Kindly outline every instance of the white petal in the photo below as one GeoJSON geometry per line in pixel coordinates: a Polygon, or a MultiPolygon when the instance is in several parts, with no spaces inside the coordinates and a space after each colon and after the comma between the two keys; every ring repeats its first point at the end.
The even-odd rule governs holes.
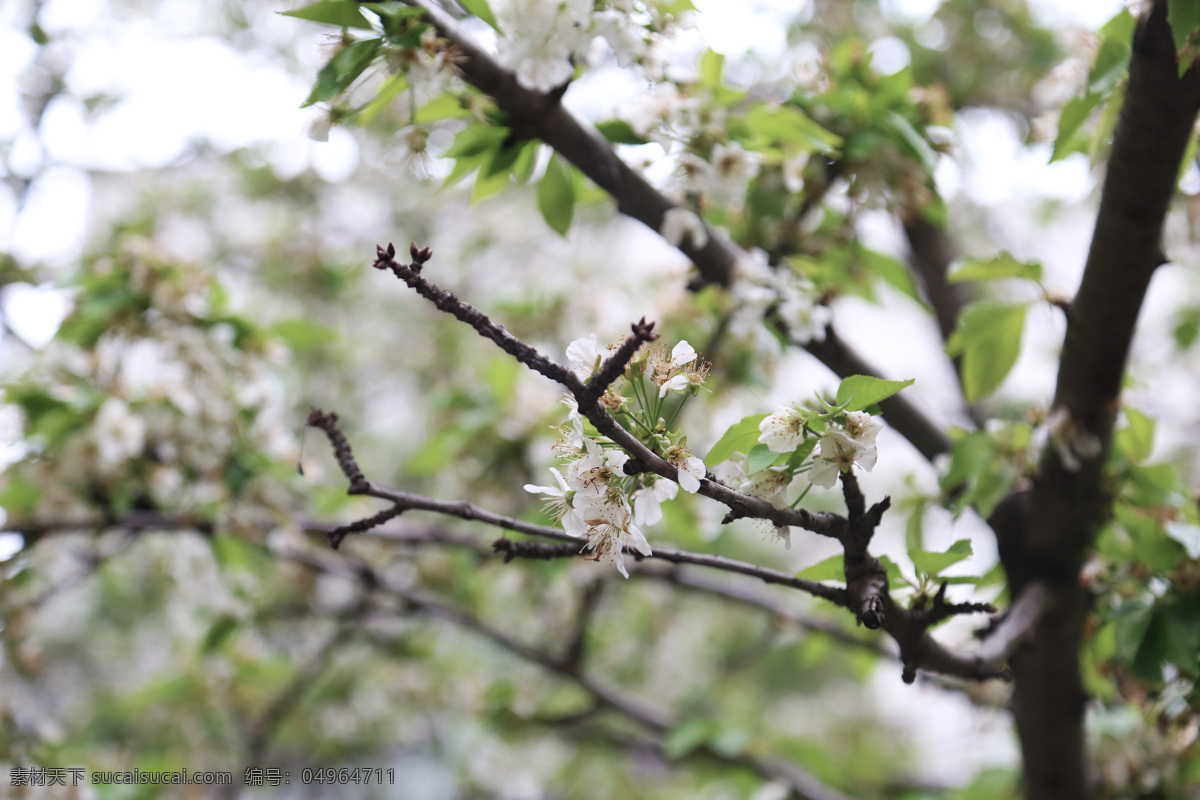
{"type": "Polygon", "coordinates": [[[693,247],[702,248],[707,244],[708,234],[704,224],[694,212],[676,206],[665,213],[660,228],[660,232],[666,241],[673,246],[680,246],[686,238],[690,240],[693,247]]]}
{"type": "Polygon", "coordinates": [[[690,493],[694,493],[700,488],[700,480],[682,467],[677,470],[678,475],[677,477],[678,483],[684,490],[690,493]]]}
{"type": "Polygon", "coordinates": [[[681,374],[673,377],[660,386],[659,395],[660,398],[664,397],[670,391],[674,391],[681,392],[686,390],[690,386],[687,376],[681,374]]]}
{"type": "Polygon", "coordinates": [[[810,482],[824,488],[829,489],[833,487],[840,471],[836,460],[819,457],[814,460],[813,465],[808,474],[810,482]]]}
{"type": "Polygon", "coordinates": [[[693,347],[685,340],[681,340],[672,350],[670,363],[674,366],[679,367],[690,363],[696,359],[696,353],[693,347]]]}

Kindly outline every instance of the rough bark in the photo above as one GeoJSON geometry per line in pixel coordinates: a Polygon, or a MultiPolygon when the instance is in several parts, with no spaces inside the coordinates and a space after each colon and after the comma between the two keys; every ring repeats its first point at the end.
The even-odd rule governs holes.
{"type": "Polygon", "coordinates": [[[1053,601],[1034,629],[1032,644],[1017,653],[1012,661],[1016,682],[1013,708],[1023,751],[1027,797],[1031,800],[1081,800],[1094,794],[1087,775],[1083,721],[1086,698],[1077,660],[1091,598],[1078,580],[1079,567],[1108,507],[1102,475],[1119,401],[1121,382],[1137,317],[1154,270],[1165,260],[1160,244],[1163,225],[1179,169],[1200,105],[1200,72],[1192,70],[1180,79],[1165,3],[1159,1],[1135,34],[1128,86],[1107,169],[1099,214],[1082,282],[1072,306],[1062,353],[1054,406],[1068,413],[1062,432],[1068,443],[1090,439],[1103,445],[1099,456],[1083,459],[1081,468],[1069,471],[1051,446],[1030,492],[1010,497],[992,518],[1014,598],[1035,581],[1045,582],[1053,601]]]}

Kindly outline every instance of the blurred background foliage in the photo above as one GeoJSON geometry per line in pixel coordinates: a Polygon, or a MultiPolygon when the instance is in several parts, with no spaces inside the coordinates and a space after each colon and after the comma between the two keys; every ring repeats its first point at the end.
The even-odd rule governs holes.
{"type": "MultiPolygon", "coordinates": [[[[0,764],[106,769],[291,770],[292,786],[245,788],[240,797],[782,798],[787,790],[737,761],[742,755],[784,757],[854,797],[1016,797],[1016,754],[1002,687],[923,680],[908,688],[886,643],[815,599],[764,591],[778,614],[678,583],[675,573],[641,567],[628,582],[590,561],[504,562],[487,554],[494,530],[410,512],[381,536],[355,537],[334,557],[320,530],[376,512],[378,504],[351,498],[321,436],[300,437],[310,407],[337,411],[366,475],[386,485],[544,522],[524,483],[543,482],[562,415],[557,390],[368,265],[378,242],[432,246],[427,274],[560,362],[566,343],[594,332],[610,343],[643,315],[714,363],[708,384],[683,421],[698,454],[740,418],[837,386],[831,374],[740,311],[730,292],[687,289],[690,264],[655,233],[624,217],[588,180],[513,133],[486,99],[443,74],[422,83],[392,62],[422,48],[417,20],[384,3],[395,24],[358,72],[346,66],[347,37],[373,35],[277,15],[280,3],[105,0],[87,3],[14,1],[1,8],[4,98],[0,126],[4,405],[0,504],[7,513],[0,587],[0,764]],[[587,673],[674,713],[673,726],[656,739],[567,679],[406,598],[414,589],[553,658],[582,629],[587,673]],[[394,768],[396,785],[299,787],[302,768],[394,768]],[[162,72],[157,90],[131,77],[162,72]]],[[[814,0],[790,9],[757,5],[749,20],[775,47],[721,46],[685,2],[638,4],[634,15],[656,44],[631,58],[684,102],[687,119],[669,119],[619,78],[616,51],[580,65],[566,104],[601,127],[629,161],[716,227],[810,283],[844,334],[895,378],[917,377],[917,402],[957,428],[955,452],[933,466],[888,430],[879,471],[863,478],[869,496],[894,496],[878,545],[914,577],[913,551],[941,551],[965,537],[975,553],[951,578],[994,574],[995,550],[980,516],[1029,468],[1062,328],[1044,286],[1073,288],[1081,267],[1133,19],[1125,13],[1100,30],[1013,0],[951,0],[938,4],[814,0]],[[979,285],[976,296],[1021,306],[1020,323],[999,345],[1002,371],[978,378],[979,407],[964,409],[923,295],[907,269],[904,225],[943,225],[968,258],[1010,251],[1040,277],[979,285]],[[754,156],[701,184],[686,164],[738,152],[754,156]]],[[[1108,797],[1194,797],[1200,778],[1196,749],[1200,595],[1195,392],[1200,290],[1181,268],[1154,301],[1131,380],[1131,409],[1112,458],[1117,504],[1086,572],[1099,597],[1084,661],[1094,699],[1090,717],[1108,797]]],[[[833,544],[798,535],[790,552],[750,523],[722,526],[715,504],[681,496],[650,535],[652,544],[711,552],[796,572],[834,554],[833,544]]],[[[1167,236],[1176,262],[1191,264],[1200,174],[1189,165],[1167,236]]],[[[235,797],[206,788],[82,787],[69,794],[7,786],[5,797],[235,797]]],[[[1003,587],[962,582],[957,597],[992,600],[1003,587]]],[[[953,622],[941,635],[967,642],[971,626],[953,622]]],[[[807,506],[836,508],[838,500],[812,495],[807,506]]]]}

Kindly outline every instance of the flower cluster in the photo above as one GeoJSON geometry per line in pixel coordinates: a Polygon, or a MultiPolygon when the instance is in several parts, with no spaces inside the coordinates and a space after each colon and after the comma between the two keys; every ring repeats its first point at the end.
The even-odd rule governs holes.
{"type": "Polygon", "coordinates": [[[592,0],[510,0],[495,5],[501,35],[497,44],[500,60],[515,71],[519,83],[529,89],[547,92],[563,85],[573,77],[576,65],[584,61],[594,61],[603,53],[594,47],[600,39],[605,41],[621,67],[652,63],[652,49],[663,37],[670,23],[652,6],[625,0],[597,3],[592,0]]]}
{"type": "Polygon", "coordinates": [[[798,275],[790,268],[773,269],[768,265],[765,253],[756,250],[748,257],[738,261],[735,277],[731,290],[736,306],[730,321],[730,331],[740,338],[752,338],[761,349],[778,349],[778,341],[770,335],[762,323],[764,314],[772,310],[786,327],[791,339],[802,344],[812,341],[824,341],[826,328],[832,320],[830,308],[822,303],[815,287],[806,279],[798,275]]]}
{"type": "MultiPolygon", "coordinates": [[[[811,483],[826,488],[832,488],[839,474],[848,471],[856,465],[867,471],[872,470],[877,460],[876,437],[882,425],[870,415],[863,411],[845,412],[842,426],[831,420],[820,437],[808,476],[811,483]]],[[[811,418],[795,408],[780,407],[760,423],[760,443],[767,446],[772,452],[786,453],[796,450],[807,436],[811,418]]]]}
{"type": "MultiPolygon", "coordinates": [[[[675,498],[679,488],[695,493],[706,473],[704,462],[690,453],[684,436],[669,430],[686,399],[703,386],[708,367],[685,340],[680,342],[669,352],[656,346],[645,350],[628,366],[625,376],[600,399],[622,425],[640,437],[645,444],[677,468],[676,483],[649,474],[627,475],[624,469],[629,456],[608,439],[590,434],[577,409],[572,408],[555,449],[566,463],[565,470],[551,467],[557,486],[525,485],[526,491],[544,495],[546,512],[571,535],[587,539],[589,558],[614,565],[628,578],[623,555],[626,547],[647,556],[652,552],[640,526],[658,523],[662,518],[661,502],[675,498]],[[670,394],[683,395],[678,402],[669,401],[670,394]],[[669,413],[671,422],[667,422],[663,413],[669,413]]],[[[602,348],[594,335],[570,343],[566,354],[576,377],[586,382],[615,347],[602,348]]]]}
{"type": "Polygon", "coordinates": [[[819,453],[814,456],[813,465],[808,478],[813,484],[832,489],[840,473],[847,472],[856,465],[867,471],[871,471],[877,460],[876,437],[882,425],[867,413],[859,411],[847,413],[844,427],[840,430],[831,428],[819,440],[819,453]]]}
{"type": "Polygon", "coordinates": [[[74,522],[123,512],[132,506],[229,525],[249,524],[287,501],[276,479],[265,474],[268,467],[296,457],[292,432],[284,423],[284,395],[270,363],[284,354],[247,326],[239,330],[219,305],[220,288],[197,266],[168,262],[145,240],[127,237],[114,255],[96,260],[81,278],[74,311],[24,380],[6,386],[5,401],[18,409],[31,444],[26,456],[7,468],[0,487],[28,486],[27,501],[16,513],[37,521],[74,522]]]}

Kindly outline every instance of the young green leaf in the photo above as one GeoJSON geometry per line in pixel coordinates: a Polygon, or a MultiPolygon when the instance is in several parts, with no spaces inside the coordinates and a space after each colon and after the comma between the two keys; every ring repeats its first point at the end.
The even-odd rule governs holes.
{"type": "Polygon", "coordinates": [[[501,32],[491,8],[487,0],[458,0],[461,6],[475,16],[481,19],[498,32],[501,32]]]}
{"type": "Polygon", "coordinates": [[[1040,282],[1042,275],[1042,268],[1040,263],[1019,261],[1006,252],[989,259],[967,259],[952,267],[946,278],[951,284],[966,281],[984,281],[1011,278],[1020,278],[1040,282]]]}
{"type": "Polygon", "coordinates": [[[845,578],[843,565],[844,557],[840,555],[834,555],[798,572],[795,577],[816,581],[831,580],[844,582],[845,578]]]}
{"type": "Polygon", "coordinates": [[[539,209],[549,226],[559,234],[565,236],[572,222],[575,202],[575,191],[570,166],[556,154],[551,154],[545,174],[537,187],[537,197],[539,209]]]}
{"type": "Polygon", "coordinates": [[[712,50],[707,50],[700,59],[700,72],[703,85],[715,88],[721,86],[721,79],[725,56],[712,50]]]}
{"type": "Polygon", "coordinates": [[[315,103],[329,101],[348,88],[369,65],[382,44],[381,37],[353,42],[338,52],[318,73],[317,82],[303,107],[311,106],[315,103]]]}
{"type": "Polygon", "coordinates": [[[865,375],[853,375],[844,379],[839,386],[837,393],[837,405],[847,412],[858,411],[869,407],[893,395],[914,383],[915,379],[905,381],[887,380],[865,375]]]}
{"type": "Polygon", "coordinates": [[[710,468],[728,459],[738,452],[747,454],[757,445],[760,434],[759,425],[769,414],[763,413],[748,416],[731,426],[713,446],[705,457],[705,462],[710,468]]]}
{"type": "Polygon", "coordinates": [[[1005,304],[983,301],[968,305],[960,317],[959,324],[947,343],[946,352],[951,355],[961,355],[964,393],[968,402],[973,403],[994,391],[1009,373],[1018,358],[1027,308],[1026,304],[1005,304]]]}
{"type": "Polygon", "coordinates": [[[1194,44],[1200,32],[1200,5],[1194,0],[1168,0],[1168,19],[1179,57],[1179,75],[1182,76],[1196,59],[1197,53],[1194,44]]]}
{"type": "Polygon", "coordinates": [[[350,0],[324,0],[292,11],[278,12],[283,15],[320,23],[367,30],[371,29],[370,23],[362,16],[359,4],[350,0]]]}
{"type": "Polygon", "coordinates": [[[1154,420],[1136,409],[1126,408],[1126,415],[1128,424],[1115,434],[1115,445],[1118,451],[1133,463],[1142,463],[1149,457],[1152,451],[1154,441],[1156,424],[1154,420]]]}
{"type": "Polygon", "coordinates": [[[910,550],[908,554],[918,571],[928,574],[932,577],[936,577],[945,569],[954,564],[969,558],[973,552],[970,540],[966,539],[957,540],[946,552],[932,552],[918,549],[910,550]]]}
{"type": "Polygon", "coordinates": [[[630,144],[634,145],[647,144],[648,140],[637,134],[628,122],[618,119],[596,123],[596,130],[610,142],[616,144],[630,144]]]}

